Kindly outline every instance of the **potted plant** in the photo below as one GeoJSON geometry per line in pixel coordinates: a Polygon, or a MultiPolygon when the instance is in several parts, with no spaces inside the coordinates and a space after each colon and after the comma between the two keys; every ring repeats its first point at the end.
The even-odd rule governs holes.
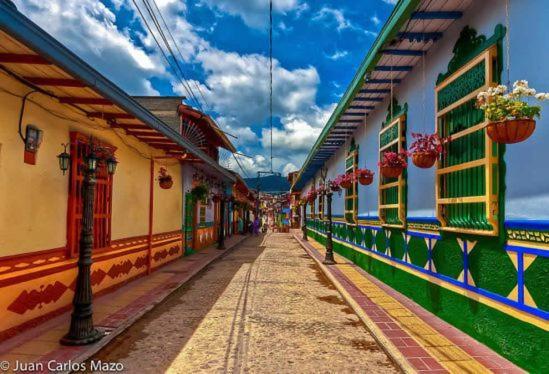
{"type": "Polygon", "coordinates": [[[362,169],[358,168],[355,172],[355,174],[356,178],[361,185],[370,185],[373,181],[374,172],[366,168],[362,169]]]}
{"type": "Polygon", "coordinates": [[[549,93],[536,93],[535,89],[529,88],[527,80],[519,80],[514,83],[512,92],[507,93],[507,87],[503,85],[495,87],[489,87],[487,91],[481,92],[477,95],[477,106],[484,111],[486,120],[489,121],[486,128],[489,137],[496,142],[504,144],[511,144],[521,142],[529,138],[535,130],[536,123],[534,117],[540,117],[541,109],[540,105],[532,105],[527,102],[528,98],[534,98],[540,101],[549,99],[549,93]]]}
{"type": "Polygon", "coordinates": [[[205,199],[208,193],[208,191],[206,187],[202,184],[200,184],[196,186],[191,190],[191,193],[195,201],[201,201],[205,199]]]}
{"type": "Polygon", "coordinates": [[[352,185],[354,181],[354,175],[351,173],[347,173],[339,176],[340,180],[339,183],[341,187],[341,188],[346,189],[350,188],[352,185]]]}
{"type": "Polygon", "coordinates": [[[434,165],[439,155],[444,152],[443,144],[449,141],[449,138],[440,138],[438,134],[430,134],[412,133],[412,136],[415,140],[410,147],[413,164],[420,168],[429,168],[434,165]]]}
{"type": "Polygon", "coordinates": [[[332,192],[336,192],[341,193],[341,189],[340,182],[337,178],[334,180],[329,180],[328,183],[329,188],[332,192]]]}
{"type": "Polygon", "coordinates": [[[407,160],[406,162],[407,154],[403,149],[400,153],[392,152],[387,152],[383,153],[382,159],[379,163],[380,170],[382,175],[387,178],[395,178],[399,177],[407,166],[407,160]]]}
{"type": "Polygon", "coordinates": [[[172,176],[168,174],[167,169],[164,167],[160,167],[158,180],[159,184],[162,189],[169,189],[173,186],[173,181],[172,176]]]}
{"type": "Polygon", "coordinates": [[[315,189],[313,187],[307,194],[306,196],[307,200],[309,203],[313,203],[315,200],[317,196],[317,193],[315,189]]]}

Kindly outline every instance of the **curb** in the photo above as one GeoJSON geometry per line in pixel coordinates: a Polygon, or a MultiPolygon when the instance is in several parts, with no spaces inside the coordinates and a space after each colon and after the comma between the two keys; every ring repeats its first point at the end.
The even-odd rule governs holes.
{"type": "Polygon", "coordinates": [[[292,234],[295,240],[302,246],[304,250],[317,264],[325,275],[336,288],[346,302],[361,320],[377,342],[393,362],[405,373],[416,373],[415,369],[409,364],[405,356],[397,348],[370,319],[343,286],[331,273],[328,266],[324,265],[320,260],[313,255],[310,248],[308,248],[309,244],[298,238],[296,234],[292,234]]]}
{"type": "MultiPolygon", "coordinates": [[[[192,270],[185,279],[181,281],[178,285],[170,289],[160,297],[144,307],[131,317],[126,320],[122,325],[112,330],[107,332],[105,336],[97,343],[89,347],[91,348],[73,358],[71,361],[77,363],[85,362],[107,345],[116,337],[125,331],[140,319],[147,313],[164,301],[171,295],[203,271],[210,265],[226,256],[229,253],[238,245],[245,241],[250,236],[243,236],[241,239],[233,243],[224,250],[218,256],[213,258],[201,267],[192,270]]],[[[71,371],[59,372],[60,373],[71,373],[71,371]]],[[[101,330],[101,325],[97,327],[101,330]]]]}

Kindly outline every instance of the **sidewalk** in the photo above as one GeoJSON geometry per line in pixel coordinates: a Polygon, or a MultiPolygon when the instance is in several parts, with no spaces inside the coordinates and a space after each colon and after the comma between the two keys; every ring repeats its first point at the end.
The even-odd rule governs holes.
{"type": "Polygon", "coordinates": [[[312,258],[316,261],[364,323],[397,364],[406,372],[453,373],[518,373],[523,371],[515,365],[467,335],[425,310],[417,304],[376,279],[343,257],[335,254],[337,265],[326,266],[322,264],[325,252],[324,246],[310,238],[308,242],[302,241],[300,232],[292,232],[295,238],[312,258]]]}
{"type": "MultiPolygon", "coordinates": [[[[142,277],[123,286],[117,290],[94,299],[94,319],[95,325],[106,333],[105,337],[95,344],[77,347],[69,347],[60,345],[59,340],[68,330],[70,318],[69,312],[63,314],[1,343],[0,350],[0,361],[9,361],[11,369],[16,361],[24,363],[46,362],[53,360],[60,363],[70,361],[74,363],[83,362],[92,356],[133,323],[211,263],[222,256],[247,237],[237,235],[225,240],[226,250],[219,250],[213,245],[199,251],[195,254],[177,260],[159,269],[147,276],[142,277]]],[[[47,373],[47,364],[43,365],[47,373]]]]}

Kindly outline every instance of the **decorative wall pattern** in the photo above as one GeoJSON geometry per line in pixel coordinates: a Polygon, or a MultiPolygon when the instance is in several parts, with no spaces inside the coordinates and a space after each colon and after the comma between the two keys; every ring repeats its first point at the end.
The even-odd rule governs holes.
{"type": "MultiPolygon", "coordinates": [[[[0,338],[8,336],[11,330],[38,318],[44,318],[61,309],[69,306],[72,301],[76,280],[76,259],[65,259],[61,261],[44,261],[34,266],[9,266],[13,270],[0,273],[0,338]]],[[[149,263],[148,252],[149,248],[146,236],[114,241],[108,250],[102,250],[94,254],[94,261],[92,268],[91,280],[94,293],[106,292],[120,284],[146,273],[149,263]]],[[[151,270],[182,256],[182,236],[180,231],[154,235],[151,250],[151,270]]],[[[17,263],[23,264],[36,262],[35,255],[30,255],[33,261],[26,261],[21,255],[17,259],[17,263]]],[[[14,264],[12,258],[4,262],[14,264]]],[[[50,256],[47,251],[43,253],[45,257],[50,256]]],[[[0,266],[7,267],[2,265],[4,261],[0,260],[0,266]]]]}
{"type": "MultiPolygon", "coordinates": [[[[443,281],[448,285],[455,286],[467,292],[468,296],[473,298],[477,296],[510,307],[506,312],[512,315],[520,314],[529,315],[541,321],[547,321],[549,315],[549,251],[525,246],[503,246],[489,237],[461,238],[454,235],[441,235],[437,232],[431,233],[390,229],[367,225],[350,226],[340,222],[334,222],[333,237],[358,249],[374,253],[405,267],[413,273],[426,274],[443,281]]],[[[326,232],[326,223],[308,219],[307,225],[310,229],[322,234],[326,232]]]]}

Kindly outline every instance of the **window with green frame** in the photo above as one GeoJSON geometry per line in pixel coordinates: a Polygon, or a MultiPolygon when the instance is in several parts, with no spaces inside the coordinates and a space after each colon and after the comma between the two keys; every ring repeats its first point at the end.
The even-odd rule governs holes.
{"type": "Polygon", "coordinates": [[[447,73],[439,77],[435,90],[436,96],[436,132],[443,137],[450,137],[450,141],[445,145],[445,152],[437,164],[436,179],[436,211],[442,230],[462,233],[488,235],[498,235],[500,222],[499,212],[500,168],[501,146],[491,140],[485,130],[486,123],[483,112],[476,107],[476,97],[479,92],[498,83],[501,70],[499,43],[505,33],[505,29],[499,24],[492,38],[477,35],[474,29],[467,27],[463,29],[454,49],[456,53],[449,64],[447,73]]]}
{"type": "MultiPolygon", "coordinates": [[[[351,186],[345,190],[344,205],[344,215],[346,222],[353,224],[357,224],[358,208],[358,184],[355,180],[351,186]]],[[[345,173],[354,173],[357,168],[358,164],[358,147],[355,143],[354,137],[353,138],[348,152],[345,161],[345,173]]]]}
{"type": "MultiPolygon", "coordinates": [[[[324,201],[325,197],[323,195],[319,194],[318,195],[317,197],[318,201],[318,215],[320,220],[323,220],[324,218],[324,208],[325,210],[324,201]]],[[[318,184],[319,188],[320,186],[322,182],[323,181],[319,180],[318,184]]]]}
{"type": "MultiPolygon", "coordinates": [[[[407,174],[405,170],[398,178],[386,178],[379,173],[379,204],[378,209],[379,219],[384,227],[404,228],[406,224],[406,184],[407,174]]],[[[385,152],[393,152],[398,153],[406,149],[406,124],[407,102],[401,107],[397,101],[395,97],[389,106],[386,119],[383,123],[379,135],[379,158],[381,160],[385,152]]]]}

